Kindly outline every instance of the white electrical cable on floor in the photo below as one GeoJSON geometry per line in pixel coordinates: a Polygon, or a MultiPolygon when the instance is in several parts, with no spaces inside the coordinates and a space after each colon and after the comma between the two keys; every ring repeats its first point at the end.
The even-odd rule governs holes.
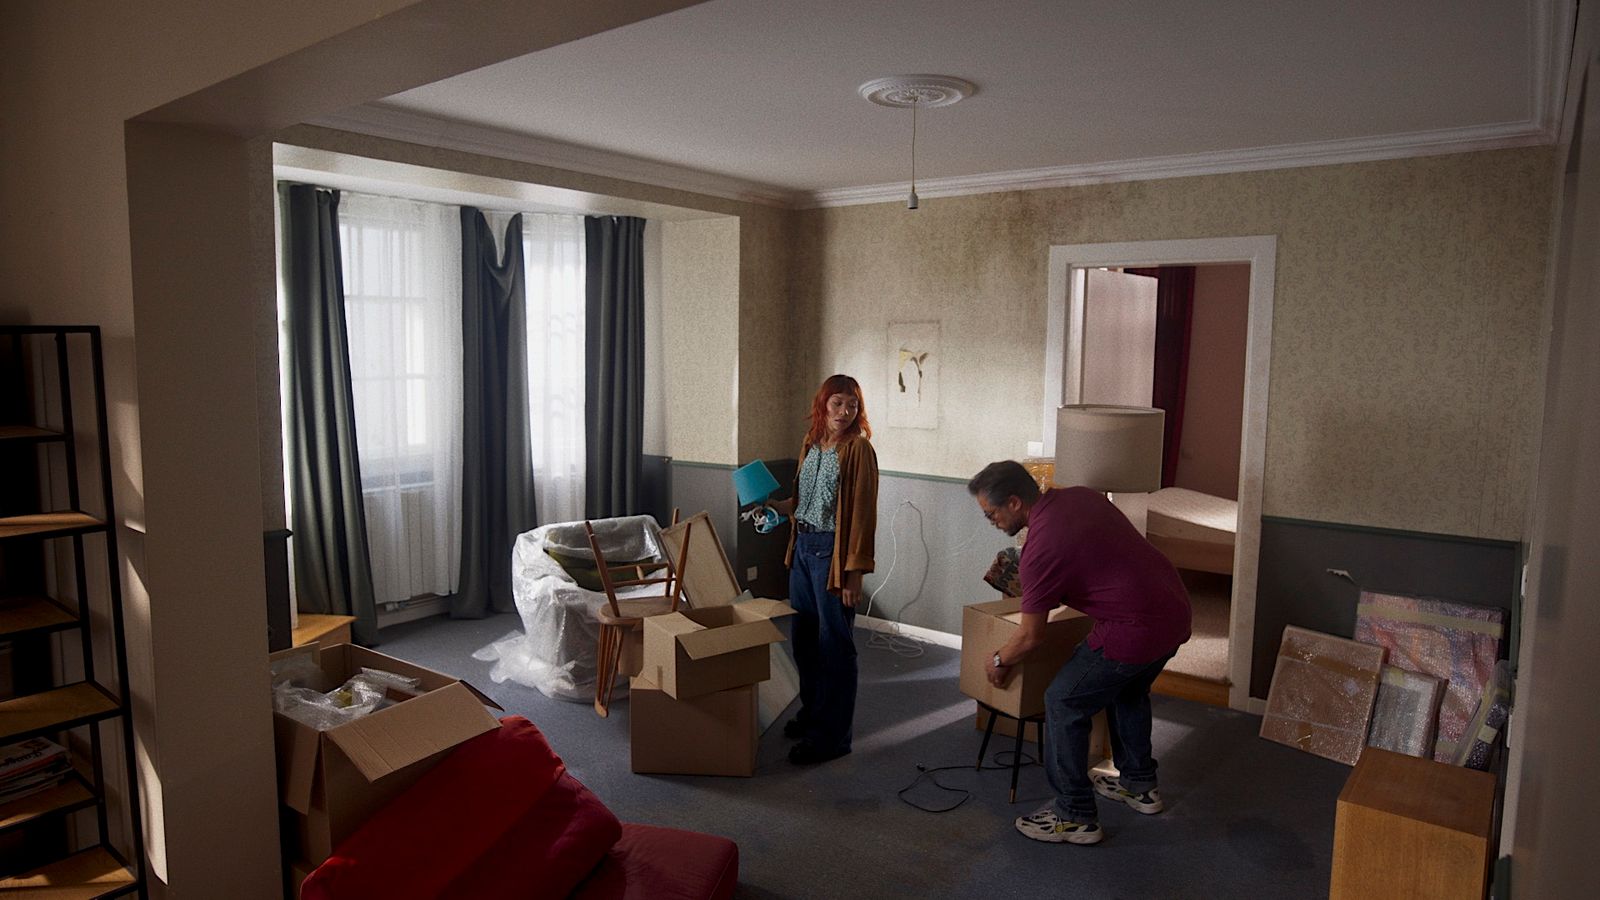
{"type": "MultiPolygon", "coordinates": [[[[875,630],[869,633],[866,642],[868,648],[884,649],[906,658],[920,657],[924,651],[922,643],[894,631],[881,631],[875,630]]],[[[927,559],[928,555],[927,541],[922,528],[922,512],[911,500],[902,500],[892,517],[890,528],[893,545],[891,564],[882,581],[875,590],[869,593],[864,614],[870,616],[873,603],[877,595],[890,581],[898,562],[898,535],[895,527],[902,510],[908,506],[917,511],[919,522],[919,532],[927,559]]],[[[922,592],[919,585],[917,593],[897,612],[892,624],[898,629],[905,609],[918,601],[922,592]]],[[[925,566],[924,579],[927,574],[925,566]]]]}

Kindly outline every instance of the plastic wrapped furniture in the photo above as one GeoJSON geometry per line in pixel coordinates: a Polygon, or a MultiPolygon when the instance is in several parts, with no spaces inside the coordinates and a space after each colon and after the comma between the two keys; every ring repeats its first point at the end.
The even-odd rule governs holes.
{"type": "Polygon", "coordinates": [[[1432,757],[1439,762],[1452,762],[1497,660],[1504,631],[1506,610],[1428,598],[1362,591],[1358,605],[1354,639],[1386,648],[1390,665],[1440,678],[1448,683],[1439,714],[1437,737],[1432,757]]]}
{"type": "Polygon", "coordinates": [[[1366,745],[1415,757],[1431,757],[1436,734],[1439,707],[1445,685],[1441,680],[1431,676],[1386,665],[1382,667],[1381,679],[1366,745]]]}
{"type": "Polygon", "coordinates": [[[1453,761],[1456,765],[1483,771],[1491,769],[1501,733],[1509,717],[1512,698],[1511,693],[1512,687],[1509,661],[1501,660],[1496,663],[1490,679],[1484,686],[1482,696],[1466,732],[1459,743],[1453,761]]]}
{"type": "MultiPolygon", "coordinates": [[[[518,536],[512,554],[513,595],[523,628],[473,653],[475,659],[494,662],[489,676],[496,684],[509,680],[537,689],[551,698],[575,702],[591,702],[595,695],[600,610],[608,601],[596,570],[583,521],[542,526],[518,536]]],[[[608,561],[614,564],[664,560],[658,525],[649,515],[597,520],[590,523],[608,561]]],[[[659,588],[642,587],[642,593],[660,593],[659,588]]]]}
{"type": "Polygon", "coordinates": [[[1383,648],[1292,626],[1285,627],[1260,731],[1260,737],[1354,766],[1365,745],[1385,655],[1383,648]]]}

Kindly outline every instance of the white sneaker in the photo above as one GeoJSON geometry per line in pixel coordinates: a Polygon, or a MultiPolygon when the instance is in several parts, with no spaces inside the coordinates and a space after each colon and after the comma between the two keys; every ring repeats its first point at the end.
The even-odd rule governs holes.
{"type": "Polygon", "coordinates": [[[1080,823],[1061,819],[1055,811],[1053,805],[1047,805],[1030,815],[1017,818],[1015,822],[1016,829],[1030,839],[1044,842],[1059,843],[1094,844],[1102,841],[1103,833],[1098,823],[1080,823]]]}
{"type": "Polygon", "coordinates": [[[1137,794],[1127,790],[1120,784],[1120,779],[1102,774],[1092,774],[1091,779],[1096,793],[1103,797],[1124,803],[1141,814],[1152,815],[1163,811],[1164,805],[1156,788],[1137,794]]]}

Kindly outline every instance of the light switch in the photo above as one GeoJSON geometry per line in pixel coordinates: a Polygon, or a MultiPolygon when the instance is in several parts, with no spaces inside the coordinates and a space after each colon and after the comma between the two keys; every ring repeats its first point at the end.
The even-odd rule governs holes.
{"type": "Polygon", "coordinates": [[[758,571],[758,567],[748,567],[746,573],[746,581],[754,581],[757,577],[758,571]]]}

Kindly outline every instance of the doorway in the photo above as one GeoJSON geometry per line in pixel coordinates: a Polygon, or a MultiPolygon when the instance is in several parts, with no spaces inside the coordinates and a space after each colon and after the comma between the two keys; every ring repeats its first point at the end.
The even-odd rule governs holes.
{"type": "Polygon", "coordinates": [[[1211,660],[1185,660],[1191,668],[1203,668],[1211,677],[1164,676],[1172,693],[1258,713],[1265,701],[1249,698],[1259,548],[1275,240],[1274,236],[1051,247],[1044,403],[1041,420],[1046,456],[1054,456],[1055,409],[1066,403],[1128,402],[1129,389],[1148,397],[1146,329],[1152,342],[1155,316],[1144,307],[1154,300],[1154,277],[1146,283],[1103,271],[1137,268],[1147,275],[1161,268],[1236,266],[1231,273],[1248,284],[1242,357],[1242,385],[1234,378],[1229,397],[1203,396],[1189,422],[1200,433],[1236,427],[1237,471],[1217,474],[1214,449],[1193,460],[1185,477],[1200,490],[1180,489],[1164,496],[1178,518],[1160,525],[1152,539],[1179,566],[1196,602],[1196,639],[1187,654],[1209,656],[1211,660]],[[1126,304],[1112,310],[1089,301],[1098,290],[1100,297],[1126,304]],[[1236,409],[1237,419],[1219,418],[1230,405],[1236,409]],[[1222,544],[1230,524],[1232,541],[1222,544]]]}

